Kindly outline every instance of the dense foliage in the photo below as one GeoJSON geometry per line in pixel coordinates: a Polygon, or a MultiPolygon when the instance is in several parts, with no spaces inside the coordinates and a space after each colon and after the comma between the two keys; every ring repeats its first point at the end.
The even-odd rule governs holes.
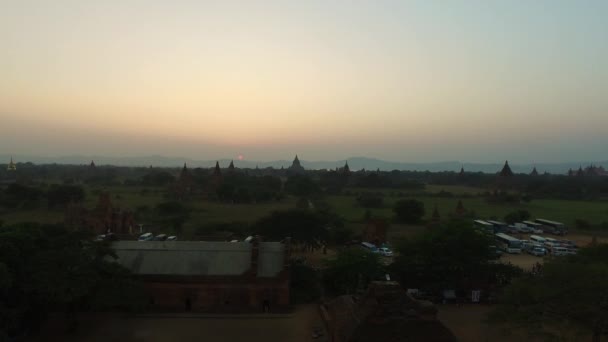
{"type": "Polygon", "coordinates": [[[519,270],[506,265],[494,262],[498,257],[493,246],[493,238],[485,233],[471,227],[471,223],[460,221],[452,221],[445,225],[428,230],[412,239],[403,241],[397,248],[399,254],[390,268],[391,272],[405,288],[414,288],[436,293],[443,290],[450,289],[457,290],[486,289],[496,284],[507,282],[514,275],[519,274],[519,270]]]}
{"type": "Polygon", "coordinates": [[[424,203],[420,201],[412,199],[404,199],[396,202],[393,208],[397,221],[405,223],[419,223],[425,214],[424,203]]]}
{"type": "Polygon", "coordinates": [[[364,290],[370,281],[383,279],[385,274],[385,269],[381,262],[379,255],[363,249],[357,246],[353,246],[339,251],[335,257],[326,261],[325,268],[323,274],[323,279],[326,289],[330,292],[336,295],[349,294],[356,294],[358,290],[364,290]]]}
{"type": "Polygon", "coordinates": [[[520,278],[507,287],[501,299],[499,308],[491,317],[494,323],[509,323],[524,329],[532,335],[537,335],[554,339],[559,338],[582,339],[585,335],[592,336],[597,340],[608,331],[608,244],[581,249],[578,255],[573,255],[566,257],[553,258],[545,262],[540,272],[520,278]],[[583,335],[576,336],[577,332],[583,335]]]}
{"type": "Polygon", "coordinates": [[[12,227],[4,227],[0,234],[0,325],[7,336],[14,336],[37,329],[50,311],[64,311],[73,317],[77,312],[85,310],[126,309],[134,309],[141,303],[139,284],[132,279],[128,271],[116,263],[110,262],[112,253],[106,243],[90,241],[88,235],[78,232],[70,232],[59,226],[48,225],[26,224],[12,227]]]}

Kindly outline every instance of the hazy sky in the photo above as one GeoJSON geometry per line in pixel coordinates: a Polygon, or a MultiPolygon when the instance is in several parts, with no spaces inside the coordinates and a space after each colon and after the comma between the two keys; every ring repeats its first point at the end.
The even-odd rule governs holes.
{"type": "Polygon", "coordinates": [[[51,155],[98,154],[113,156],[158,154],[202,159],[231,158],[241,154],[253,160],[289,159],[296,153],[306,160],[340,159],[352,156],[367,156],[399,161],[459,160],[477,162],[546,162],[608,159],[608,1],[488,1],[216,1],[59,1],[0,0],[0,153],[51,155]]]}

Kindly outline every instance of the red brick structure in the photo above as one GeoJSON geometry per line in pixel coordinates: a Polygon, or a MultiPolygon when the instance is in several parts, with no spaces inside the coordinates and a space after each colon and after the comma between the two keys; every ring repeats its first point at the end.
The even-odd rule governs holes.
{"type": "Polygon", "coordinates": [[[129,269],[143,280],[145,290],[149,300],[149,309],[154,311],[177,312],[193,311],[197,312],[238,313],[265,312],[282,312],[288,310],[290,303],[289,280],[289,256],[290,246],[289,239],[283,242],[262,242],[257,237],[250,242],[150,241],[145,242],[131,241],[114,242],[112,246],[118,257],[118,262],[129,269]]]}
{"type": "Polygon", "coordinates": [[[66,226],[76,229],[90,230],[96,234],[114,233],[119,234],[130,234],[134,233],[135,222],[133,212],[129,211],[124,211],[119,208],[113,207],[108,193],[102,193],[99,197],[98,205],[92,210],[85,209],[81,204],[70,203],[66,209],[65,220],[66,226]]]}
{"type": "Polygon", "coordinates": [[[185,162],[184,165],[177,180],[172,184],[170,188],[170,192],[172,197],[178,200],[184,200],[190,198],[194,194],[195,190],[195,185],[191,174],[187,167],[185,162]]]}
{"type": "Polygon", "coordinates": [[[437,310],[430,302],[419,301],[411,297],[395,282],[378,282],[371,282],[368,292],[359,298],[347,295],[341,296],[321,306],[321,314],[328,331],[329,341],[334,342],[418,341],[442,341],[451,342],[457,340],[450,330],[436,318],[437,310]]]}
{"type": "Polygon", "coordinates": [[[388,224],[385,220],[379,219],[370,220],[364,228],[362,235],[362,239],[363,241],[372,243],[379,247],[382,244],[387,242],[387,236],[388,224]]]}

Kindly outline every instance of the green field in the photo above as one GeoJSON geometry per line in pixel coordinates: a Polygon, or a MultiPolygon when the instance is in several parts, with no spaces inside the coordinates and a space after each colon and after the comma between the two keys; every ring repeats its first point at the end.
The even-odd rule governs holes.
{"type": "MultiPolygon", "coordinates": [[[[425,192],[403,193],[398,197],[385,189],[364,190],[370,192],[381,192],[385,194],[383,208],[370,209],[373,215],[389,219],[393,217],[392,207],[395,201],[404,198],[414,198],[424,202],[426,210],[426,220],[430,217],[436,205],[442,218],[448,218],[450,214],[454,213],[459,199],[463,202],[465,209],[473,211],[476,217],[486,219],[493,217],[501,219],[508,213],[515,210],[527,210],[535,217],[540,217],[563,222],[572,227],[576,219],[584,219],[593,224],[608,222],[608,201],[578,201],[539,199],[523,204],[490,204],[476,194],[483,193],[483,189],[460,186],[427,186],[425,192]],[[436,193],[442,190],[450,192],[456,197],[450,198],[430,196],[430,193],[436,193]]],[[[191,201],[187,203],[193,209],[190,219],[185,225],[185,232],[192,231],[202,225],[225,222],[252,222],[275,210],[283,210],[295,207],[296,199],[292,197],[286,197],[283,201],[255,204],[229,204],[205,201],[191,201]]],[[[107,188],[87,188],[86,208],[93,208],[97,202],[99,193],[104,190],[112,194],[111,200],[114,206],[135,211],[139,207],[145,206],[152,208],[164,200],[165,189],[149,187],[145,188],[124,186],[107,188]]],[[[349,189],[351,196],[327,196],[325,199],[333,209],[351,225],[361,222],[366,209],[357,205],[355,193],[363,191],[362,189],[349,189]]],[[[6,211],[0,214],[0,219],[6,224],[28,221],[49,222],[60,222],[65,218],[62,210],[46,210],[43,203],[40,210],[28,210],[6,211]]]]}

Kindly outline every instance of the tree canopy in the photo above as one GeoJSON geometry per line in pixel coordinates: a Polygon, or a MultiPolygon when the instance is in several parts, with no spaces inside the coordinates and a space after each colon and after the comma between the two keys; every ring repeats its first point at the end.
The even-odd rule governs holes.
{"type": "Polygon", "coordinates": [[[497,309],[490,317],[492,322],[510,324],[522,328],[531,334],[551,338],[579,338],[592,336],[596,342],[608,331],[608,244],[582,249],[577,255],[549,259],[542,267],[541,271],[518,279],[506,288],[497,309]]]}
{"type": "Polygon", "coordinates": [[[364,290],[368,283],[373,280],[378,280],[382,279],[385,273],[384,266],[381,264],[379,255],[363,249],[359,247],[350,247],[342,250],[338,252],[335,258],[327,260],[323,274],[324,282],[328,290],[336,295],[349,294],[355,294],[358,289],[364,290]]]}
{"type": "Polygon", "coordinates": [[[412,199],[405,199],[396,202],[393,209],[394,212],[398,221],[405,223],[416,223],[420,222],[423,217],[425,213],[424,203],[420,201],[412,199]]]}
{"type": "Polygon", "coordinates": [[[507,265],[494,262],[497,258],[492,237],[485,233],[472,227],[470,223],[463,221],[451,221],[447,225],[438,227],[428,230],[412,239],[406,240],[397,246],[398,254],[390,268],[392,273],[398,278],[404,287],[413,288],[434,292],[448,289],[463,290],[484,288],[504,280],[519,271],[507,265]]]}
{"type": "Polygon", "coordinates": [[[0,320],[5,334],[12,336],[36,329],[50,310],[58,310],[73,314],[78,311],[89,309],[121,309],[132,308],[138,303],[140,290],[136,281],[132,279],[128,271],[114,262],[107,261],[112,254],[106,242],[90,241],[89,236],[80,232],[70,232],[59,226],[51,225],[23,224],[18,226],[4,227],[0,235],[0,320]]]}
{"type": "Polygon", "coordinates": [[[286,237],[290,237],[296,242],[308,244],[314,244],[318,241],[325,241],[328,236],[328,231],[327,227],[329,223],[328,217],[318,212],[302,209],[294,209],[283,211],[276,211],[258,220],[253,226],[253,232],[262,236],[267,239],[283,240],[286,237]]]}

